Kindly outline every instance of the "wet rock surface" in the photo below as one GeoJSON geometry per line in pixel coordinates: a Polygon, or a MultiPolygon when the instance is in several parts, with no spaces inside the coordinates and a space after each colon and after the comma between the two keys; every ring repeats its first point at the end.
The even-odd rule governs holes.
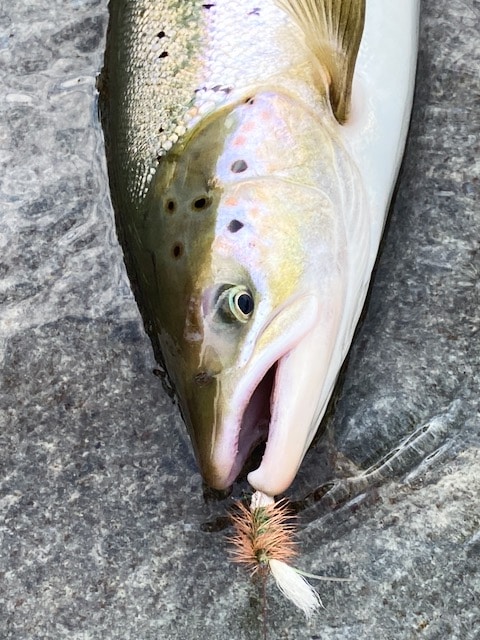
{"type": "MultiPolygon", "coordinates": [[[[0,7],[0,358],[0,639],[222,639],[251,640],[262,637],[262,601],[260,587],[227,560],[225,513],[232,499],[205,494],[179,414],[151,371],[156,367],[127,281],[115,235],[96,109],[95,77],[102,63],[107,3],[94,0],[15,2],[0,7]]],[[[480,495],[478,390],[480,386],[479,206],[479,95],[478,2],[439,2],[422,4],[417,86],[412,123],[403,166],[366,311],[325,421],[325,431],[310,451],[289,494],[298,510],[301,554],[296,564],[311,573],[352,578],[347,583],[318,582],[325,609],[308,623],[270,584],[266,589],[269,638],[340,640],[473,640],[480,637],[480,495]]],[[[240,483],[233,490],[238,496],[247,485],[240,483]]]]}

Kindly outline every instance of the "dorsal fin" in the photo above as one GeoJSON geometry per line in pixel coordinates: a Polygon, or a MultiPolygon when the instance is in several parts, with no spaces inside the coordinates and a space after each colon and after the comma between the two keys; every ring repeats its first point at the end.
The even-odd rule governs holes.
{"type": "Polygon", "coordinates": [[[306,45],[323,72],[319,75],[324,81],[326,70],[329,89],[329,99],[335,116],[339,123],[344,123],[348,119],[353,74],[357,55],[363,31],[365,15],[365,0],[277,0],[277,4],[291,16],[304,34],[306,45]]]}

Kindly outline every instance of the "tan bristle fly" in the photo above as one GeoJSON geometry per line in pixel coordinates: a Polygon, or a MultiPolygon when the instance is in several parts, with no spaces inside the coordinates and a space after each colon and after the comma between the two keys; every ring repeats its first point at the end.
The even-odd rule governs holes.
{"type": "Polygon", "coordinates": [[[253,510],[241,502],[237,502],[234,510],[231,514],[231,518],[234,528],[234,535],[229,538],[232,548],[230,554],[233,561],[247,566],[253,574],[263,568],[267,569],[270,561],[275,560],[287,562],[296,556],[295,528],[287,501],[282,501],[261,506],[253,510]]]}
{"type": "Polygon", "coordinates": [[[277,586],[283,594],[309,617],[322,605],[319,595],[304,578],[301,572],[291,566],[287,563],[297,555],[293,517],[288,506],[288,502],[284,500],[275,503],[273,498],[258,491],[253,494],[250,508],[241,502],[237,502],[231,517],[235,533],[228,539],[232,545],[230,555],[232,560],[247,567],[253,576],[258,572],[263,576],[264,599],[265,605],[265,583],[268,573],[272,575],[277,586]]]}

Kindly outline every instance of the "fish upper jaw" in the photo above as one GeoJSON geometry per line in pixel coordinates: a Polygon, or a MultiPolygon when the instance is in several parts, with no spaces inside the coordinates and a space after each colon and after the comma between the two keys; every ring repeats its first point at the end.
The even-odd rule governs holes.
{"type": "Polygon", "coordinates": [[[262,440],[270,439],[271,417],[275,414],[274,399],[278,394],[276,388],[278,373],[284,369],[283,363],[316,325],[319,305],[317,296],[312,293],[295,296],[266,322],[248,361],[234,370],[230,370],[222,374],[224,380],[220,382],[216,413],[216,423],[213,427],[209,451],[198,451],[205,481],[216,489],[225,489],[232,484],[240,472],[253,448],[262,440]]]}

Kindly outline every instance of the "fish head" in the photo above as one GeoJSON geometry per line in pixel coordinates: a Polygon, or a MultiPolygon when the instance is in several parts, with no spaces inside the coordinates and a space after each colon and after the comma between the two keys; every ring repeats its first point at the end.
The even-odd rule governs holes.
{"type": "MultiPolygon", "coordinates": [[[[283,492],[293,479],[317,427],[319,392],[339,319],[343,293],[339,260],[342,249],[334,214],[335,204],[328,192],[292,178],[292,172],[298,172],[300,164],[283,151],[284,161],[274,172],[262,166],[262,149],[243,148],[240,161],[235,141],[251,118],[258,122],[258,114],[247,115],[229,110],[198,128],[185,143],[162,160],[149,191],[141,235],[149,266],[144,272],[152,307],[152,315],[167,369],[178,396],[181,411],[190,434],[203,477],[209,485],[222,490],[233,483],[251,452],[261,440],[267,443],[261,466],[248,477],[254,487],[273,495],[283,492]],[[225,167],[237,169],[228,180],[225,167]]],[[[284,126],[288,98],[268,95],[256,97],[256,104],[276,114],[284,126]]]]}

